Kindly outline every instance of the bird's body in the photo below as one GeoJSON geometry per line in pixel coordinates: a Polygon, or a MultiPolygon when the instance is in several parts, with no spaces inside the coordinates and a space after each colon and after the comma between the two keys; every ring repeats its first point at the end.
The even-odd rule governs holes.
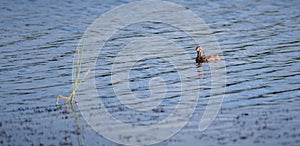
{"type": "Polygon", "coordinates": [[[220,61],[220,59],[218,55],[210,55],[206,56],[204,55],[202,56],[198,56],[196,59],[196,63],[212,62],[216,62],[220,61]]]}
{"type": "Polygon", "coordinates": [[[196,47],[197,54],[196,63],[198,63],[198,66],[201,66],[201,63],[210,62],[216,62],[220,61],[220,57],[217,55],[203,55],[202,50],[203,49],[199,46],[196,47]]]}

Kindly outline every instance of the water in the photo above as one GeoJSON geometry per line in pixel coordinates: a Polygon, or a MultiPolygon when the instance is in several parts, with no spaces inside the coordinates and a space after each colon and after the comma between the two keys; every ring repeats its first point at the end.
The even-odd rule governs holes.
{"type": "MultiPolygon", "coordinates": [[[[226,2],[219,1],[207,2],[200,2],[194,1],[188,2],[174,1],[191,10],[202,18],[209,26],[219,43],[224,55],[227,73],[226,94],[218,115],[209,128],[202,132],[198,132],[198,123],[202,116],[210,94],[210,67],[206,64],[199,68],[184,69],[195,71],[197,75],[191,78],[190,82],[199,81],[202,87],[197,106],[193,116],[182,130],[174,136],[158,144],[159,145],[298,145],[300,141],[300,117],[299,113],[300,79],[299,53],[300,39],[300,6],[298,1],[278,2],[265,1],[249,2],[236,1],[226,2]]],[[[59,2],[45,1],[1,1],[0,34],[0,83],[0,105],[0,145],[7,145],[53,145],[77,145],[81,143],[88,145],[117,145],[96,133],[84,120],[81,116],[77,106],[73,108],[62,105],[55,107],[55,96],[60,95],[69,95],[72,89],[72,68],[73,60],[79,40],[87,28],[97,17],[110,9],[128,2],[105,2],[63,1],[59,2]]],[[[152,124],[164,118],[174,110],[173,104],[178,103],[178,72],[163,58],[154,58],[138,61],[130,73],[130,87],[140,99],[150,95],[147,84],[154,78],[159,77],[164,79],[167,86],[172,91],[166,94],[168,98],[159,106],[138,116],[139,112],[132,111],[117,103],[109,83],[109,73],[105,69],[110,63],[117,51],[111,48],[123,46],[131,40],[141,35],[146,36],[152,36],[156,34],[162,34],[168,38],[174,38],[188,53],[191,59],[184,62],[194,62],[196,44],[182,33],[175,32],[166,25],[145,22],[129,26],[118,35],[114,35],[111,42],[106,45],[107,49],[97,67],[97,87],[107,97],[102,99],[106,104],[106,108],[115,116],[127,123],[144,124],[152,124]]],[[[161,80],[157,78],[151,83],[161,85],[161,80]]],[[[178,58],[184,58],[183,54],[178,53],[178,58]]]]}

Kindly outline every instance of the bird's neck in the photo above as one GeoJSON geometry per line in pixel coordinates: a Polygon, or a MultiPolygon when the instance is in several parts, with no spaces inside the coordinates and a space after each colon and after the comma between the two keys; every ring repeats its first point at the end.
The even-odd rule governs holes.
{"type": "Polygon", "coordinates": [[[202,52],[201,51],[197,51],[198,58],[199,57],[201,57],[202,56],[202,52]]]}

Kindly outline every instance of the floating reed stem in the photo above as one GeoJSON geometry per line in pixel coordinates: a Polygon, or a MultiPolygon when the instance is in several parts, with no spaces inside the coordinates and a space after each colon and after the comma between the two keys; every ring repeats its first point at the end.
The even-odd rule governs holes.
{"type": "Polygon", "coordinates": [[[60,98],[65,99],[65,105],[69,100],[71,105],[73,103],[78,103],[78,100],[75,100],[75,97],[76,91],[81,83],[85,80],[89,73],[90,73],[91,69],[89,68],[81,80],[79,81],[80,74],[81,70],[82,60],[82,55],[84,51],[84,39],[83,41],[82,49],[81,51],[79,47],[77,50],[77,54],[78,58],[76,64],[77,68],[76,73],[74,85],[74,87],[69,97],[64,96],[62,95],[58,95],[56,101],[56,105],[58,105],[58,102],[60,98]]]}

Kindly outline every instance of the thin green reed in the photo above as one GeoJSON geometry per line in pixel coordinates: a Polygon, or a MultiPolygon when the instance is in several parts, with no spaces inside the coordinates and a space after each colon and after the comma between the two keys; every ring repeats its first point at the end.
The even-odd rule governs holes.
{"type": "Polygon", "coordinates": [[[67,101],[63,102],[66,104],[70,99],[70,104],[74,103],[73,102],[77,103],[79,101],[75,100],[75,95],[77,90],[81,83],[85,80],[89,73],[90,73],[91,69],[89,68],[81,80],[79,80],[81,71],[82,62],[82,58],[84,51],[84,46],[85,44],[83,39],[82,47],[79,47],[77,50],[77,58],[75,66],[76,66],[76,73],[74,85],[73,89],[69,97],[67,97],[60,95],[57,96],[56,105],[58,105],[58,99],[61,98],[65,99],[67,101]]]}

